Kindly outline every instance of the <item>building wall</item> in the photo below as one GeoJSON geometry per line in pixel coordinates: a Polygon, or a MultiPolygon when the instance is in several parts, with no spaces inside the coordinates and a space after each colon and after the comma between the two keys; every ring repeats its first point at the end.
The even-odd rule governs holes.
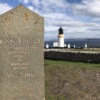
{"type": "Polygon", "coordinates": [[[60,38],[58,38],[58,47],[64,47],[64,38],[62,37],[60,38]]]}
{"type": "Polygon", "coordinates": [[[96,63],[100,63],[100,53],[78,53],[66,52],[52,51],[45,51],[44,54],[44,58],[46,59],[59,60],[71,61],[78,62],[83,62],[96,63]]]}

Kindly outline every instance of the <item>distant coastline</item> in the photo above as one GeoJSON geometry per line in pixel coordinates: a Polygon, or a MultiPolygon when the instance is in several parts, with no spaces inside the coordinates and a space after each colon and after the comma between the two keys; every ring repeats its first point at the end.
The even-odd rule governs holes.
{"type": "MultiPolygon", "coordinates": [[[[65,44],[70,44],[72,48],[74,44],[76,47],[77,48],[83,48],[85,44],[86,42],[88,46],[88,47],[93,48],[100,48],[100,38],[73,38],[69,39],[65,39],[65,44]]],[[[58,40],[48,40],[47,42],[46,40],[44,44],[46,44],[44,45],[49,44],[49,47],[53,47],[53,42],[58,40]]]]}

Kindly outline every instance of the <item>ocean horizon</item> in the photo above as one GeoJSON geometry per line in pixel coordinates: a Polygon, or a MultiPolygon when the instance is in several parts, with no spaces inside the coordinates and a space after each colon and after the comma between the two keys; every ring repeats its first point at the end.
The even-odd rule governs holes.
{"type": "MultiPolygon", "coordinates": [[[[87,46],[91,48],[100,48],[100,38],[88,38],[90,39],[84,38],[73,38],[69,39],[65,39],[65,43],[66,45],[70,44],[72,48],[74,44],[76,48],[84,48],[84,47],[87,42],[87,46]]],[[[44,46],[47,44],[49,44],[49,47],[53,47],[53,42],[57,42],[57,40],[49,40],[44,42],[44,46]]]]}

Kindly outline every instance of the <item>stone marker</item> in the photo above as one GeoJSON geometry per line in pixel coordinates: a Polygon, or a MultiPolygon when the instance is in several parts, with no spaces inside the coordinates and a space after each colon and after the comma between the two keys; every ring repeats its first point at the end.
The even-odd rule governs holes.
{"type": "Polygon", "coordinates": [[[1,15],[0,16],[0,100],[45,100],[44,89],[44,70],[43,66],[44,60],[43,62],[44,56],[43,50],[44,44],[44,38],[43,40],[44,32],[44,21],[43,17],[42,17],[37,14],[26,8],[21,5],[20,5],[15,8],[1,15]]]}

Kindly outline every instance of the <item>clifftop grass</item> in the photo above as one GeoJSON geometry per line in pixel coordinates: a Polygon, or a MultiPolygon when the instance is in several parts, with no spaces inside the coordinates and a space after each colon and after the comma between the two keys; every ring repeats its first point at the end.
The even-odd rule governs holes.
{"type": "Polygon", "coordinates": [[[45,60],[45,73],[46,95],[46,100],[99,100],[100,98],[100,64],[95,64],[75,62],[61,61],[45,60]]]}

